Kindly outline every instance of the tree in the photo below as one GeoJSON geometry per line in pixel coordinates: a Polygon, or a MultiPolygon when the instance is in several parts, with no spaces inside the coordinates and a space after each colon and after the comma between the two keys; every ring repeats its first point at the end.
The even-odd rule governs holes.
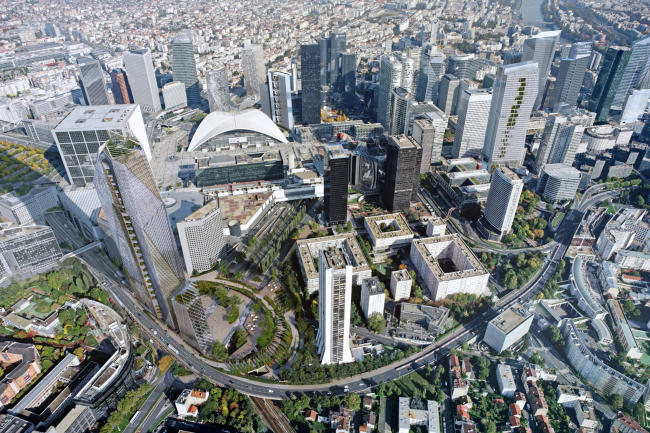
{"type": "Polygon", "coordinates": [[[362,323],[362,319],[359,313],[355,303],[352,303],[350,317],[350,323],[355,326],[360,324],[362,323]]]}
{"type": "Polygon", "coordinates": [[[368,320],[368,329],[379,334],[383,334],[385,331],[385,323],[383,315],[379,312],[374,312],[376,313],[372,314],[368,320]]]}
{"type": "Polygon", "coordinates": [[[211,354],[215,359],[220,360],[225,360],[229,355],[228,351],[225,345],[218,340],[215,340],[211,350],[211,354]]]}
{"type": "Polygon", "coordinates": [[[84,354],[84,350],[82,347],[78,347],[78,348],[74,350],[73,354],[78,357],[79,360],[81,361],[83,358],[84,354]]]}
{"type": "Polygon", "coordinates": [[[225,276],[229,274],[230,264],[229,262],[225,261],[220,261],[217,267],[219,273],[225,276]]]}
{"type": "Polygon", "coordinates": [[[549,335],[552,342],[560,347],[564,347],[566,343],[562,336],[561,332],[560,332],[559,328],[551,324],[548,328],[549,335]]]}
{"type": "Polygon", "coordinates": [[[233,334],[231,338],[231,340],[236,348],[238,349],[244,345],[247,341],[247,335],[246,331],[242,328],[238,328],[233,334]]]}
{"type": "Polygon", "coordinates": [[[241,282],[243,279],[243,275],[242,271],[238,271],[233,274],[232,280],[236,282],[241,282]]]}
{"type": "Polygon", "coordinates": [[[344,407],[348,408],[350,410],[358,411],[360,408],[361,403],[361,399],[359,395],[355,393],[351,392],[346,395],[345,396],[342,403],[344,407]]]}
{"type": "Polygon", "coordinates": [[[617,394],[613,394],[608,397],[608,403],[613,410],[617,411],[623,408],[624,402],[623,397],[617,394]]]}
{"type": "Polygon", "coordinates": [[[636,201],[637,206],[642,207],[645,203],[645,201],[641,195],[637,196],[636,201]]]}
{"type": "Polygon", "coordinates": [[[49,288],[53,290],[54,289],[60,289],[63,282],[60,274],[58,271],[54,271],[47,274],[47,283],[49,288]]]}
{"type": "Polygon", "coordinates": [[[159,369],[161,373],[163,373],[167,371],[175,361],[171,355],[166,355],[159,359],[159,369]]]}

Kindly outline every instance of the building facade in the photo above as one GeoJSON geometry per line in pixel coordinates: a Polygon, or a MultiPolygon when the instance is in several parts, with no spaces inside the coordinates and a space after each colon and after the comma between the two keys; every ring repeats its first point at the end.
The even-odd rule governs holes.
{"type": "Polygon", "coordinates": [[[140,105],[142,111],[149,113],[156,113],[161,111],[161,103],[158,89],[155,78],[155,74],[150,50],[147,48],[124,53],[123,58],[133,97],[133,102],[140,105]]]}
{"type": "Polygon", "coordinates": [[[241,62],[245,85],[247,93],[257,99],[260,97],[260,85],[265,82],[266,70],[264,60],[264,51],[262,45],[253,44],[243,50],[242,53],[241,62]]]}
{"type": "Polygon", "coordinates": [[[321,122],[321,49],[318,44],[301,44],[300,48],[302,92],[302,124],[317,124],[321,122]]]}
{"type": "Polygon", "coordinates": [[[185,87],[188,105],[193,108],[200,106],[201,102],[201,97],[193,45],[191,31],[188,30],[177,35],[172,42],[172,68],[174,80],[183,83],[185,87]]]}
{"type": "Polygon", "coordinates": [[[485,89],[469,89],[463,91],[459,96],[458,118],[455,131],[454,142],[452,153],[453,158],[463,158],[468,157],[480,159],[483,150],[484,142],[488,124],[488,116],[485,115],[490,109],[492,98],[492,93],[485,89]]]}
{"type": "Polygon", "coordinates": [[[223,256],[226,244],[225,244],[222,214],[218,206],[218,200],[214,199],[181,221],[177,223],[177,228],[185,263],[186,272],[191,275],[195,272],[203,273],[213,269],[223,256]]]}
{"type": "Polygon", "coordinates": [[[487,344],[499,353],[509,349],[511,346],[523,338],[529,331],[533,321],[533,314],[526,310],[520,304],[515,304],[510,308],[501,313],[500,315],[490,321],[485,332],[484,341],[487,344]]]}
{"type": "Polygon", "coordinates": [[[107,105],[110,103],[104,80],[102,68],[99,61],[91,58],[83,58],[77,60],[77,66],[79,70],[82,91],[87,105],[107,105]]]}
{"type": "Polygon", "coordinates": [[[383,316],[385,297],[385,292],[378,278],[373,276],[372,278],[364,279],[361,285],[361,305],[364,316],[368,320],[373,314],[378,313],[383,316]]]}
{"type": "Polygon", "coordinates": [[[510,232],[523,187],[523,182],[516,173],[507,168],[498,168],[493,173],[487,200],[485,206],[484,217],[489,226],[497,233],[499,238],[504,235],[510,232]]]}

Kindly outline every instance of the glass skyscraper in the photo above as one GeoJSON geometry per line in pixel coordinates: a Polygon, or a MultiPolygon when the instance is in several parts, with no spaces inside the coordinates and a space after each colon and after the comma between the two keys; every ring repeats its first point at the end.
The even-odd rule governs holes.
{"type": "Polygon", "coordinates": [[[201,102],[200,90],[193,49],[192,38],[191,32],[187,31],[178,35],[173,39],[172,46],[172,68],[174,81],[180,81],[185,85],[188,105],[193,108],[200,106],[201,102]]]}
{"type": "Polygon", "coordinates": [[[608,48],[607,52],[595,86],[588,106],[588,110],[596,113],[596,121],[602,121],[606,120],[625,71],[632,52],[629,48],[623,47],[613,46],[608,48]]]}
{"type": "Polygon", "coordinates": [[[321,48],[319,44],[301,44],[300,49],[302,81],[302,124],[313,124],[320,123],[321,119],[321,75],[321,48]]]}
{"type": "Polygon", "coordinates": [[[156,81],[150,49],[142,49],[124,53],[123,58],[134,103],[139,104],[142,110],[146,112],[155,113],[161,111],[161,102],[156,81]]]}
{"type": "Polygon", "coordinates": [[[80,75],[81,86],[87,105],[108,105],[109,103],[108,95],[104,81],[102,69],[99,61],[91,58],[84,58],[82,59],[78,59],[77,63],[80,75]]]}

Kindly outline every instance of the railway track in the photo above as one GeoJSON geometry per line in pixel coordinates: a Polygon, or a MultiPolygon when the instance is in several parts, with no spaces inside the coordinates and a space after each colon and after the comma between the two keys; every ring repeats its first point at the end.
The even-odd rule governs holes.
{"type": "Polygon", "coordinates": [[[290,425],[289,421],[279,408],[272,403],[269,403],[269,400],[257,397],[249,396],[258,413],[266,425],[274,433],[295,433],[295,431],[290,425]]]}

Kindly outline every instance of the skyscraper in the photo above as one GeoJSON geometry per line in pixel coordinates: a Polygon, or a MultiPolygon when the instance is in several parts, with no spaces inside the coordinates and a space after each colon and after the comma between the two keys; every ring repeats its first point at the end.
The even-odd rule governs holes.
{"type": "Polygon", "coordinates": [[[341,54],[341,63],[342,85],[342,89],[347,98],[353,97],[356,91],[356,77],[357,57],[356,53],[345,52],[341,54]]]}
{"type": "Polygon", "coordinates": [[[455,112],[455,101],[457,101],[457,93],[460,82],[458,78],[451,74],[445,74],[442,78],[440,84],[437,106],[447,115],[453,115],[455,112]]]}
{"type": "Polygon", "coordinates": [[[523,45],[522,62],[532,61],[537,63],[539,71],[538,78],[538,84],[536,94],[536,98],[534,102],[534,108],[537,109],[540,105],[546,85],[546,81],[550,73],[551,66],[559,40],[562,31],[552,31],[542,32],[530,38],[525,40],[523,45]]]}
{"type": "Polygon", "coordinates": [[[434,145],[435,135],[435,130],[432,120],[428,119],[416,119],[413,123],[413,130],[412,135],[415,141],[419,144],[422,149],[422,154],[421,163],[417,174],[423,174],[429,172],[431,163],[431,159],[434,145]]]}
{"type": "Polygon", "coordinates": [[[440,163],[442,159],[442,150],[445,132],[447,128],[449,119],[447,115],[443,112],[435,105],[432,104],[429,106],[431,111],[424,114],[432,122],[434,129],[434,139],[431,159],[431,163],[434,164],[440,163]]]}
{"type": "Polygon", "coordinates": [[[193,347],[203,353],[209,353],[214,342],[208,325],[205,311],[203,307],[197,285],[195,280],[188,280],[176,294],[172,298],[172,304],[178,327],[179,332],[183,340],[187,342],[193,347]]]}
{"type": "Polygon", "coordinates": [[[260,84],[265,83],[266,69],[264,59],[263,45],[251,45],[243,50],[242,53],[241,63],[244,76],[244,81],[247,93],[248,94],[256,98],[260,98],[260,84]]]}
{"type": "Polygon", "coordinates": [[[300,48],[301,68],[302,94],[302,124],[316,124],[321,122],[321,78],[320,74],[321,70],[321,50],[319,44],[301,44],[300,48]]]}
{"type": "Polygon", "coordinates": [[[596,113],[596,121],[604,121],[606,120],[625,71],[632,52],[629,48],[624,47],[610,46],[605,55],[604,61],[597,80],[588,105],[588,110],[596,113]]]}
{"type": "Polygon", "coordinates": [[[261,99],[262,111],[268,116],[277,124],[282,126],[287,129],[292,130],[294,126],[291,91],[291,75],[282,72],[274,71],[268,71],[268,83],[261,83],[261,99]]]}
{"type": "Polygon", "coordinates": [[[576,151],[584,133],[585,127],[568,121],[567,117],[561,114],[555,113],[549,115],[547,119],[542,140],[533,167],[536,174],[541,174],[546,164],[555,164],[559,163],[572,165],[575,159],[576,151]]]}
{"type": "Polygon", "coordinates": [[[421,148],[413,138],[402,135],[393,135],[389,137],[388,142],[385,166],[385,179],[383,199],[387,209],[391,212],[401,212],[409,209],[416,171],[418,156],[422,152],[421,148]]]}
{"type": "Polygon", "coordinates": [[[329,64],[329,73],[328,84],[335,89],[339,89],[342,88],[341,71],[341,54],[346,50],[346,40],[347,38],[345,33],[336,33],[332,32],[329,37],[330,41],[329,47],[330,49],[328,58],[329,64]]]}
{"type": "Polygon", "coordinates": [[[478,71],[480,64],[474,54],[465,54],[461,55],[451,55],[448,60],[448,65],[446,69],[446,73],[451,74],[461,80],[464,79],[468,79],[475,80],[477,71],[478,71]]]}
{"type": "Polygon", "coordinates": [[[402,69],[399,86],[405,89],[410,93],[413,86],[413,82],[415,69],[415,64],[414,59],[408,57],[405,52],[398,52],[394,54],[397,61],[401,62],[402,69]]]}
{"type": "Polygon", "coordinates": [[[420,71],[418,75],[418,81],[415,99],[419,102],[434,101],[435,103],[438,99],[439,82],[442,75],[444,57],[443,59],[442,53],[438,53],[434,47],[428,46],[422,53],[420,64],[420,71]]]}
{"type": "Polygon", "coordinates": [[[324,201],[325,214],[329,224],[334,225],[347,223],[347,208],[348,190],[349,168],[350,160],[348,152],[340,145],[326,145],[325,152],[324,201]]]}
{"type": "Polygon", "coordinates": [[[133,103],[133,98],[126,73],[123,69],[119,68],[117,69],[113,69],[110,73],[113,94],[116,104],[129,104],[133,103]]]}
{"type": "Polygon", "coordinates": [[[229,88],[228,72],[225,65],[221,65],[215,69],[209,70],[205,72],[206,78],[206,85],[210,110],[210,112],[219,111],[230,111],[231,107],[229,88]]]}
{"type": "Polygon", "coordinates": [[[623,125],[629,123],[634,123],[643,117],[650,98],[650,72],[647,72],[644,78],[638,82],[636,88],[629,93],[624,100],[621,112],[618,118],[619,125],[623,125]]]}
{"type": "Polygon", "coordinates": [[[223,256],[225,244],[222,215],[216,199],[209,202],[176,224],[187,272],[190,276],[195,270],[199,272],[206,272],[212,269],[223,256]]]}
{"type": "Polygon", "coordinates": [[[412,101],[412,96],[407,89],[400,87],[392,89],[391,96],[390,119],[387,135],[407,134],[408,130],[410,112],[412,101]]]}
{"type": "Polygon", "coordinates": [[[192,40],[192,36],[190,30],[177,35],[172,42],[172,68],[174,80],[182,82],[185,86],[187,97],[187,103],[192,108],[200,107],[201,101],[200,91],[192,40]]]}
{"type": "Polygon", "coordinates": [[[128,75],[134,102],[140,105],[142,110],[146,112],[153,113],[161,111],[161,104],[158,89],[155,78],[155,73],[149,48],[124,53],[123,58],[127,75],[128,75]]]}
{"type": "Polygon", "coordinates": [[[510,232],[523,187],[523,181],[512,171],[505,167],[498,167],[493,173],[487,200],[485,205],[484,216],[490,228],[497,232],[499,238],[504,235],[510,232]]]}
{"type": "Polygon", "coordinates": [[[113,137],[99,149],[99,156],[95,170],[95,186],[112,234],[120,253],[124,268],[136,298],[150,312],[173,328],[178,328],[173,316],[172,297],[185,282],[185,278],[170,223],[144,151],[136,140],[113,137]]]}
{"type": "Polygon", "coordinates": [[[572,45],[570,51],[568,58],[576,59],[578,56],[585,55],[591,57],[593,44],[593,41],[586,41],[584,42],[577,42],[572,45]]]}
{"type": "Polygon", "coordinates": [[[109,105],[108,95],[104,81],[101,65],[99,61],[91,58],[82,58],[77,60],[80,75],[81,87],[87,105],[109,105]]]}
{"type": "Polygon", "coordinates": [[[631,93],[636,86],[638,81],[642,79],[650,68],[650,35],[642,38],[634,42],[630,56],[619,84],[618,84],[611,108],[617,110],[621,110],[623,102],[626,96],[631,93]]]}
{"type": "Polygon", "coordinates": [[[576,58],[568,58],[562,59],[549,106],[551,107],[552,112],[561,112],[561,107],[563,107],[562,112],[568,114],[575,110],[577,101],[580,94],[580,90],[587,68],[590,56],[587,54],[581,54],[576,58]]]}
{"type": "Polygon", "coordinates": [[[485,113],[489,113],[492,99],[492,92],[485,89],[469,89],[464,91],[459,97],[458,110],[458,116],[452,153],[453,158],[460,158],[471,157],[476,159],[480,159],[482,153],[488,122],[488,117],[485,113]]]}
{"type": "Polygon", "coordinates": [[[391,94],[393,89],[401,85],[402,71],[402,63],[398,61],[392,56],[381,56],[379,91],[377,109],[377,121],[383,125],[386,130],[390,129],[391,112],[392,98],[391,94]]]}
{"type": "Polygon", "coordinates": [[[320,80],[321,86],[327,86],[329,77],[329,69],[330,65],[329,63],[330,47],[331,41],[329,37],[325,37],[318,40],[318,43],[320,51],[320,80]]]}
{"type": "Polygon", "coordinates": [[[318,267],[319,277],[319,287],[318,291],[319,297],[319,327],[316,339],[322,365],[323,364],[354,362],[349,345],[350,333],[350,321],[353,272],[353,267],[347,252],[342,248],[333,248],[320,250],[318,267]]]}
{"type": "Polygon", "coordinates": [[[483,148],[482,161],[488,164],[490,170],[496,166],[502,166],[510,163],[521,164],[525,153],[525,139],[528,122],[533,108],[538,87],[538,67],[536,62],[523,62],[503,66],[499,66],[491,103],[488,119],[488,125],[483,148]]]}

